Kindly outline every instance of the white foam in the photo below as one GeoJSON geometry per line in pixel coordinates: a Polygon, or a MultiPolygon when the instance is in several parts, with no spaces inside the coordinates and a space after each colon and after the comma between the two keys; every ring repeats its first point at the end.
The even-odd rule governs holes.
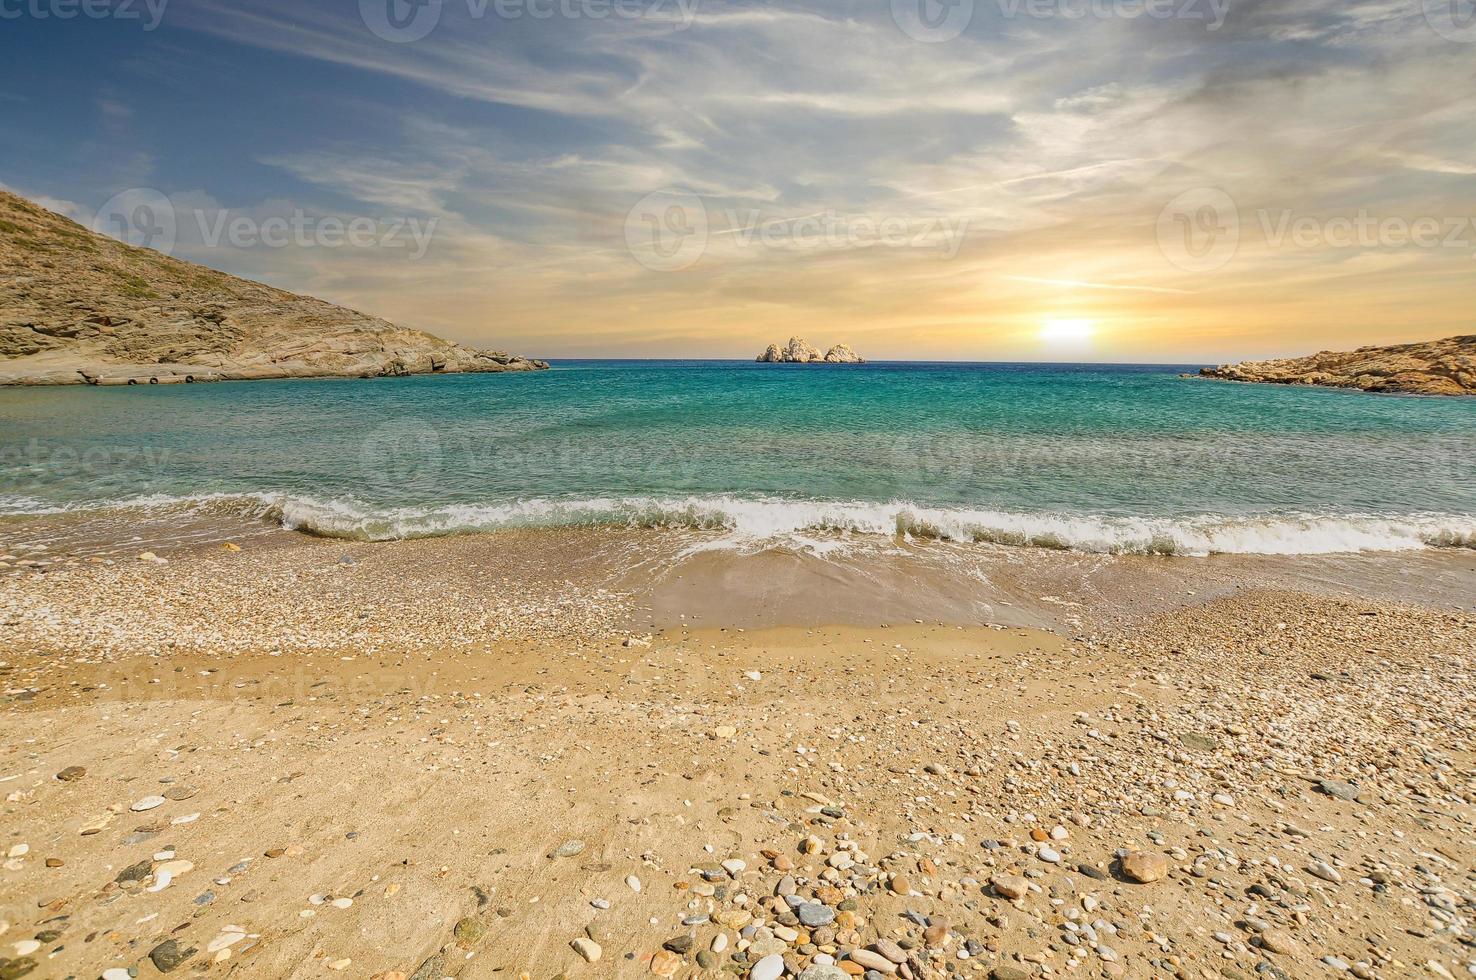
{"type": "MultiPolygon", "coordinates": [[[[285,527],[323,536],[371,540],[425,537],[522,527],[602,524],[720,530],[726,533],[699,548],[741,548],[780,544],[824,554],[846,546],[847,537],[924,538],[1064,549],[1097,553],[1298,555],[1409,551],[1435,547],[1476,548],[1476,515],[1279,514],[1227,516],[1145,517],[924,507],[908,502],[814,501],[726,495],[526,498],[515,501],[416,507],[375,507],[356,500],[267,494],[215,495],[196,497],[147,497],[86,508],[224,507],[246,516],[275,520],[285,527]]],[[[12,509],[0,505],[0,513],[49,513],[78,508],[12,509]]]]}

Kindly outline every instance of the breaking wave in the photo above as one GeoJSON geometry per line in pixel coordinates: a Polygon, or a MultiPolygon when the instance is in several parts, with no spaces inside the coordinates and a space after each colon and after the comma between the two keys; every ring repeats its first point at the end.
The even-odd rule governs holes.
{"type": "MultiPolygon", "coordinates": [[[[304,533],[331,538],[377,541],[483,532],[513,528],[572,526],[649,527],[721,532],[720,546],[741,547],[795,539],[814,543],[813,535],[859,535],[983,543],[1097,553],[1205,556],[1215,554],[1303,555],[1410,551],[1431,548],[1476,548],[1476,516],[1432,514],[1386,515],[1353,514],[1341,515],[1286,514],[1161,517],[1020,512],[919,506],[902,500],[887,503],[806,501],[772,497],[704,496],[622,496],[575,498],[531,498],[507,502],[381,508],[353,500],[274,494],[220,495],[197,497],[149,497],[117,502],[106,509],[152,512],[181,507],[267,521],[304,533]]],[[[54,514],[66,509],[11,497],[0,501],[0,514],[54,514]]],[[[74,509],[96,512],[99,506],[74,509]]]]}

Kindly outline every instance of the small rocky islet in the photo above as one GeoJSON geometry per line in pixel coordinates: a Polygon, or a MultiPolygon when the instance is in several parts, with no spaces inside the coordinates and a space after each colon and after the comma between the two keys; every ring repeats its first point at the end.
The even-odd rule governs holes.
{"type": "Polygon", "coordinates": [[[811,345],[801,337],[791,337],[787,345],[770,344],[755,360],[760,363],[849,364],[863,364],[867,362],[846,344],[838,344],[823,352],[811,345]]]}

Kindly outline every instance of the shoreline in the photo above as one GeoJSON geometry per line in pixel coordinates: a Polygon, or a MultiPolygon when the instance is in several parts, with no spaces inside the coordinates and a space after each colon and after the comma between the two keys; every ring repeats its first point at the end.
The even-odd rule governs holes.
{"type": "MultiPolygon", "coordinates": [[[[227,617],[273,598],[294,582],[302,600],[342,618],[340,589],[387,606],[402,593],[435,594],[445,622],[509,615],[477,589],[490,575],[500,585],[516,580],[522,602],[585,603],[594,623],[651,631],[705,623],[735,628],[877,626],[915,620],[969,626],[1020,626],[1072,632],[1099,625],[1132,623],[1257,588],[1476,611],[1476,550],[1464,548],[1326,555],[1175,555],[1107,554],[1011,545],[863,535],[803,535],[798,540],[746,541],[725,531],[597,525],[523,528],[388,541],[361,541],[313,535],[262,521],[225,520],[207,511],[185,521],[172,512],[143,523],[124,510],[77,522],[68,515],[0,521],[0,583],[12,584],[4,598],[25,597],[113,612],[105,597],[126,592],[155,603],[151,615],[185,630],[215,628],[168,603],[172,589],[216,594],[227,617]]],[[[304,636],[328,632],[320,624],[303,620],[304,636]]]]}
{"type": "Polygon", "coordinates": [[[88,362],[88,369],[74,366],[69,362],[45,366],[34,373],[26,374],[6,369],[17,364],[19,359],[0,360],[0,388],[30,389],[52,387],[85,387],[101,388],[193,384],[217,385],[266,381],[371,381],[402,378],[486,374],[519,374],[551,370],[549,363],[539,359],[519,359],[494,367],[449,371],[425,369],[408,369],[401,372],[372,373],[247,373],[206,365],[167,363],[151,365],[118,363],[88,362]]]}
{"type": "Polygon", "coordinates": [[[36,580],[36,593],[75,593],[84,605],[98,582],[104,590],[133,589],[144,595],[206,577],[244,597],[261,590],[262,576],[294,575],[318,588],[347,582],[383,603],[403,589],[443,594],[450,615],[483,616],[482,599],[469,586],[479,574],[516,575],[534,591],[618,594],[625,621],[651,630],[702,622],[749,628],[765,626],[875,626],[920,618],[957,625],[1001,625],[1076,630],[1084,623],[1127,622],[1259,588],[1413,603],[1431,608],[1476,609],[1476,550],[1461,548],[1341,555],[1115,555],[1018,546],[852,536],[763,543],[736,541],[727,532],[599,526],[541,527],[375,542],[316,536],[263,522],[222,522],[208,514],[195,523],[135,524],[125,516],[120,524],[74,526],[42,519],[0,526],[0,554],[20,559],[0,571],[0,583],[18,575],[36,580]]]}
{"type": "Polygon", "coordinates": [[[84,504],[48,503],[22,495],[6,498],[0,516],[0,552],[26,548],[27,538],[76,542],[85,554],[100,554],[141,528],[166,543],[174,526],[207,531],[218,543],[280,529],[327,540],[380,543],[533,531],[619,534],[636,529],[680,535],[717,535],[712,547],[754,553],[767,548],[807,548],[818,554],[836,550],[928,545],[999,547],[1093,555],[1205,558],[1229,557],[1308,558],[1476,550],[1476,518],[1463,513],[1276,512],[1231,514],[1148,514],[980,509],[948,504],[925,506],[906,500],[834,500],[722,493],[541,497],[421,506],[373,506],[356,500],[272,491],[171,496],[156,494],[84,504]]]}

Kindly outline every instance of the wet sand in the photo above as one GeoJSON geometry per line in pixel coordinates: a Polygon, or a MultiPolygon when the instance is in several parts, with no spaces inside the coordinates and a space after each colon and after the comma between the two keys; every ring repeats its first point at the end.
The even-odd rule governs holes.
{"type": "Polygon", "coordinates": [[[943,545],[860,564],[806,553],[713,551],[710,536],[589,529],[372,544],[277,534],[159,551],[157,561],[46,551],[50,562],[0,576],[0,781],[6,857],[0,876],[0,968],[8,976],[191,975],[257,977],[741,977],[774,967],[809,980],[855,975],[1169,977],[1468,975],[1476,850],[1470,557],[1432,552],[1408,589],[1388,557],[1280,562],[1131,558],[993,549],[962,565],[943,545]]]}

